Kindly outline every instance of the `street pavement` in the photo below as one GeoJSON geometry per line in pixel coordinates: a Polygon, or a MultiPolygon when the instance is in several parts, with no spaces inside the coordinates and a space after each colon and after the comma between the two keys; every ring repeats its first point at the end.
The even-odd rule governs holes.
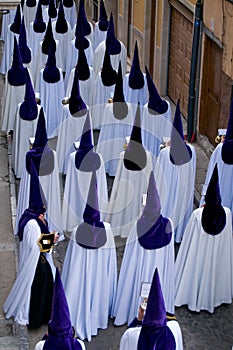
{"type": "MultiPolygon", "coordinates": [[[[18,180],[16,181],[11,168],[11,137],[0,131],[0,204],[1,208],[0,215],[0,299],[1,306],[0,311],[0,349],[13,350],[33,350],[35,345],[41,338],[47,330],[46,326],[33,330],[28,331],[26,327],[20,327],[11,320],[6,321],[2,306],[11,288],[17,272],[18,248],[18,240],[14,237],[13,232],[17,199],[18,180]]],[[[231,350],[233,343],[233,304],[228,305],[222,305],[215,309],[213,314],[203,311],[199,313],[191,312],[185,306],[176,308],[176,313],[182,331],[184,346],[185,350],[201,349],[204,350],[231,350]]],[[[86,350],[115,350],[119,349],[120,339],[127,326],[117,327],[113,325],[113,320],[109,320],[109,325],[107,329],[98,331],[98,335],[92,338],[91,342],[85,342],[86,350]]],[[[204,182],[209,158],[213,148],[204,137],[198,137],[198,142],[193,143],[196,150],[197,160],[195,191],[195,198],[194,209],[200,199],[201,187],[204,182]]],[[[65,240],[61,242],[57,245],[53,254],[55,265],[61,270],[67,245],[69,241],[68,235],[65,240]]],[[[124,251],[125,240],[117,237],[116,241],[118,265],[119,270],[124,251]]],[[[0,96],[2,96],[3,78],[1,75],[0,80],[0,96]]],[[[113,178],[108,178],[109,191],[111,189],[113,178]]],[[[176,245],[176,251],[180,248],[176,245]]],[[[174,104],[172,107],[174,113],[174,104]]],[[[2,106],[2,100],[0,106],[2,106]]]]}

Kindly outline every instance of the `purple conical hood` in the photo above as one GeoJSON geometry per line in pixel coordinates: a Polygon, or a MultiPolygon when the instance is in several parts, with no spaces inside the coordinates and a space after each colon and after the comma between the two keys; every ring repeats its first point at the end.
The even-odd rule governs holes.
{"type": "Polygon", "coordinates": [[[83,32],[83,35],[86,36],[90,34],[91,32],[91,26],[87,19],[85,10],[84,1],[85,0],[80,0],[79,2],[79,6],[77,19],[77,23],[79,22],[81,24],[83,32]]]}
{"type": "Polygon", "coordinates": [[[180,110],[180,101],[178,100],[175,113],[171,135],[170,157],[171,162],[176,165],[182,165],[187,163],[191,160],[192,156],[192,152],[189,146],[185,143],[184,139],[182,122],[180,110]]]}
{"type": "Polygon", "coordinates": [[[31,54],[31,50],[30,49],[27,45],[27,37],[26,30],[25,26],[24,17],[22,19],[20,32],[19,37],[19,48],[22,60],[22,61],[24,64],[28,64],[30,63],[32,58],[31,54]]]}
{"type": "Polygon", "coordinates": [[[31,160],[32,160],[36,168],[38,174],[41,176],[47,175],[52,173],[54,169],[54,154],[52,149],[48,147],[47,140],[48,142],[47,136],[45,120],[43,109],[42,107],[39,114],[35,136],[35,140],[33,144],[32,149],[26,153],[26,168],[29,174],[31,170],[30,164],[31,160]]]}
{"type": "Polygon", "coordinates": [[[26,6],[29,7],[35,7],[36,5],[36,0],[26,0],[26,6]]]}
{"type": "Polygon", "coordinates": [[[224,163],[231,165],[233,164],[233,97],[231,103],[231,104],[229,117],[227,130],[224,141],[222,147],[222,159],[224,163]]]}
{"type": "Polygon", "coordinates": [[[20,34],[21,20],[21,13],[20,4],[18,4],[17,7],[13,23],[11,24],[10,29],[13,33],[18,34],[20,34]]]}
{"type": "Polygon", "coordinates": [[[55,46],[52,44],[51,43],[47,60],[46,65],[43,71],[43,79],[48,83],[55,83],[59,81],[60,81],[60,72],[57,66],[56,65],[55,46]]]}
{"type": "Polygon", "coordinates": [[[82,23],[79,17],[78,16],[76,24],[75,37],[75,46],[78,50],[80,48],[79,45],[81,39],[82,45],[84,50],[88,48],[90,46],[89,44],[89,40],[85,37],[82,25],[82,23]]]}
{"type": "Polygon", "coordinates": [[[63,6],[63,2],[61,0],[59,4],[58,16],[55,27],[56,32],[59,33],[63,34],[67,32],[68,30],[68,25],[66,20],[63,6]]]}
{"type": "Polygon", "coordinates": [[[159,114],[163,114],[167,112],[168,108],[168,103],[160,97],[159,93],[147,68],[145,66],[147,83],[149,94],[149,98],[148,107],[151,111],[153,114],[153,111],[159,114]]]}
{"type": "Polygon", "coordinates": [[[103,0],[100,0],[100,12],[98,24],[100,30],[103,31],[107,31],[109,23],[105,7],[104,2],[103,0]]]}
{"type": "Polygon", "coordinates": [[[140,68],[139,58],[137,41],[136,40],[135,44],[133,60],[129,75],[129,87],[133,89],[142,89],[144,85],[144,77],[142,72],[140,68]]]}
{"type": "Polygon", "coordinates": [[[120,60],[118,70],[117,79],[114,91],[113,102],[113,114],[116,119],[121,120],[122,120],[127,116],[128,112],[128,106],[126,102],[125,101],[123,89],[123,82],[122,73],[121,62],[120,60]]]}
{"type": "Polygon", "coordinates": [[[176,349],[176,345],[174,336],[171,330],[167,327],[166,312],[165,304],[162,292],[159,276],[158,270],[156,267],[154,274],[152,282],[148,299],[147,306],[140,333],[138,341],[138,345],[137,350],[144,350],[142,349],[150,350],[159,349],[174,350],[176,349]]]}
{"type": "Polygon", "coordinates": [[[112,55],[116,55],[120,53],[121,51],[121,43],[116,39],[115,34],[114,24],[112,12],[111,11],[109,24],[106,37],[106,48],[109,54],[112,55]]]}
{"type": "Polygon", "coordinates": [[[90,69],[87,60],[84,48],[83,49],[82,41],[83,40],[79,39],[79,48],[78,61],[76,67],[77,71],[78,69],[79,76],[79,80],[80,80],[84,81],[89,79],[90,75],[90,69]]]}
{"type": "Polygon", "coordinates": [[[105,52],[102,69],[101,74],[101,79],[104,86],[111,86],[115,84],[116,84],[117,78],[117,73],[113,68],[111,64],[110,56],[106,48],[105,52]]]}
{"type": "Polygon", "coordinates": [[[50,18],[56,18],[57,16],[57,11],[54,0],[49,0],[48,14],[50,18]]]}
{"type": "Polygon", "coordinates": [[[63,0],[63,6],[67,8],[71,8],[74,4],[74,0],[63,0]]]}
{"type": "Polygon", "coordinates": [[[169,220],[163,217],[160,212],[161,208],[160,200],[156,185],[153,171],[151,171],[147,193],[147,198],[145,207],[141,216],[137,222],[137,233],[139,242],[141,246],[145,249],[158,249],[163,247],[170,243],[172,236],[172,228],[169,220]]]}
{"type": "Polygon", "coordinates": [[[221,204],[221,198],[219,184],[217,163],[216,163],[206,192],[205,199],[205,205],[203,209],[202,216],[202,226],[205,232],[212,235],[216,235],[222,232],[226,224],[226,214],[224,209],[221,204]]]}
{"type": "Polygon", "coordinates": [[[26,82],[26,69],[23,65],[23,64],[22,60],[17,41],[16,37],[14,37],[14,45],[13,56],[12,65],[7,74],[8,83],[13,86],[21,86],[25,84],[26,82]]]}
{"type": "Polygon", "coordinates": [[[37,9],[35,19],[33,23],[33,28],[34,32],[41,33],[45,32],[46,28],[46,24],[43,20],[42,7],[41,1],[39,1],[37,7],[37,9]]]}
{"type": "Polygon", "coordinates": [[[141,132],[140,111],[140,104],[138,103],[135,119],[129,143],[125,151],[124,158],[124,166],[129,170],[135,171],[139,171],[145,168],[147,161],[147,157],[146,152],[142,144],[141,132]]]}
{"type": "Polygon", "coordinates": [[[76,233],[76,242],[83,247],[89,249],[95,249],[100,248],[105,245],[107,240],[106,231],[103,222],[100,221],[100,217],[98,199],[97,184],[96,173],[97,172],[93,171],[89,189],[87,201],[83,216],[84,221],[78,226],[76,233]]]}
{"type": "Polygon", "coordinates": [[[38,110],[36,101],[35,94],[32,84],[30,76],[28,70],[26,70],[26,84],[24,100],[21,104],[20,107],[19,111],[19,115],[21,119],[30,121],[31,120],[35,120],[37,117],[38,110]]]}
{"type": "Polygon", "coordinates": [[[29,204],[29,208],[35,212],[39,214],[45,212],[46,208],[46,203],[45,196],[41,187],[40,184],[37,170],[32,160],[30,162],[30,185],[29,204]]]}
{"type": "Polygon", "coordinates": [[[40,0],[38,1],[42,4],[40,5],[48,6],[49,4],[49,0],[40,0]]]}
{"type": "Polygon", "coordinates": [[[99,169],[101,162],[98,153],[94,152],[94,148],[92,140],[92,131],[89,112],[88,112],[83,128],[82,132],[82,136],[81,136],[79,149],[77,151],[75,157],[75,162],[76,168],[82,171],[90,172],[99,169]]]}
{"type": "Polygon", "coordinates": [[[79,79],[79,73],[77,69],[75,71],[73,83],[71,93],[71,95],[69,99],[69,110],[72,116],[75,117],[82,117],[87,111],[87,107],[82,98],[80,94],[79,79]]]}
{"type": "Polygon", "coordinates": [[[48,55],[50,46],[53,45],[56,47],[56,43],[54,39],[52,29],[52,25],[51,18],[49,18],[49,19],[46,30],[43,42],[42,43],[42,53],[48,55]]]}

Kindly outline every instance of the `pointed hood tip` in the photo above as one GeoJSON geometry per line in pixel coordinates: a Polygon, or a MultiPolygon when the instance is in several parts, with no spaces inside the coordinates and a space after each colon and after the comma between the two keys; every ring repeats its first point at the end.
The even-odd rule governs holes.
{"type": "Polygon", "coordinates": [[[87,107],[81,96],[80,92],[79,77],[79,71],[76,69],[75,71],[73,83],[72,87],[71,94],[69,101],[69,110],[72,116],[76,117],[80,117],[84,116],[87,112],[87,107]]]}
{"type": "Polygon", "coordinates": [[[49,49],[47,58],[46,65],[43,71],[43,78],[45,82],[50,83],[57,83],[59,80],[60,82],[60,71],[58,67],[56,65],[56,48],[53,42],[52,42],[49,49]]]}
{"type": "Polygon", "coordinates": [[[100,3],[100,14],[98,24],[100,30],[103,31],[107,31],[109,23],[105,7],[104,2],[105,1],[101,0],[100,3]]]}
{"type": "Polygon", "coordinates": [[[110,56],[107,50],[108,49],[105,49],[105,53],[103,63],[101,74],[101,79],[104,86],[111,86],[115,84],[116,84],[117,78],[117,73],[113,68],[111,62],[110,56]]]}
{"type": "Polygon", "coordinates": [[[140,66],[138,50],[137,40],[136,39],[135,44],[134,51],[133,60],[129,75],[129,87],[133,89],[141,89],[143,88],[145,83],[144,80],[144,76],[140,68],[140,66]]]}
{"type": "Polygon", "coordinates": [[[26,84],[26,69],[28,69],[24,67],[23,64],[19,48],[17,40],[15,36],[14,37],[14,46],[12,63],[11,68],[8,70],[7,75],[8,83],[13,86],[21,86],[25,84],[26,84]]]}
{"type": "Polygon", "coordinates": [[[37,9],[35,19],[33,23],[33,28],[34,32],[39,33],[44,33],[46,30],[46,24],[43,20],[42,7],[41,1],[39,1],[37,7],[37,9]]]}
{"type": "Polygon", "coordinates": [[[58,17],[55,26],[55,31],[58,33],[62,34],[67,33],[68,29],[68,25],[65,16],[64,8],[63,6],[63,2],[61,1],[60,0],[58,12],[58,17]]]}
{"type": "Polygon", "coordinates": [[[21,104],[19,110],[19,115],[21,119],[31,121],[36,119],[37,118],[38,110],[35,94],[32,84],[30,76],[28,70],[26,70],[26,84],[24,100],[21,104]]]}
{"type": "Polygon", "coordinates": [[[25,25],[24,18],[24,16],[23,15],[20,29],[19,40],[19,48],[23,64],[29,64],[31,61],[32,57],[31,53],[31,49],[28,47],[27,42],[27,37],[25,25]]]}
{"type": "Polygon", "coordinates": [[[114,26],[113,15],[111,11],[110,18],[110,19],[107,31],[106,40],[105,39],[106,44],[106,48],[108,51],[110,55],[115,55],[120,54],[121,50],[121,44],[119,40],[115,37],[115,31],[114,26]]]}
{"type": "Polygon", "coordinates": [[[16,10],[15,16],[13,22],[10,27],[10,29],[13,33],[18,34],[20,34],[21,20],[21,13],[20,4],[18,4],[16,10]]]}
{"type": "Polygon", "coordinates": [[[167,112],[168,108],[168,104],[167,101],[161,98],[155,85],[147,67],[145,65],[146,77],[149,94],[148,109],[150,109],[153,113],[153,111],[159,114],[163,114],[167,112]]]}

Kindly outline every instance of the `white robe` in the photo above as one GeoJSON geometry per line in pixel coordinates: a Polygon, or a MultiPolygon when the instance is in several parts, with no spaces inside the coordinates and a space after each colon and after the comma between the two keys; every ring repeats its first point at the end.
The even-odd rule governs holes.
{"type": "MultiPolygon", "coordinates": [[[[121,50],[119,54],[114,55],[110,55],[111,64],[114,70],[118,71],[119,63],[121,61],[122,72],[122,76],[124,76],[126,72],[127,64],[127,51],[125,45],[121,42],[120,41],[121,46],[121,50]]],[[[96,75],[101,71],[103,64],[106,46],[106,42],[102,41],[98,46],[95,51],[94,54],[94,66],[93,64],[94,71],[96,75]]]]}
{"type": "Polygon", "coordinates": [[[111,176],[115,176],[121,152],[123,151],[126,140],[125,141],[126,136],[130,136],[132,129],[134,121],[134,114],[132,108],[130,104],[128,104],[128,114],[125,119],[121,120],[116,119],[113,114],[113,103],[110,103],[105,106],[104,110],[103,121],[100,132],[98,140],[97,149],[96,147],[97,152],[101,154],[104,160],[105,166],[105,171],[111,176]]]}
{"type": "Polygon", "coordinates": [[[90,341],[92,336],[97,335],[98,328],[106,329],[108,325],[108,317],[112,315],[112,306],[116,290],[117,276],[117,265],[115,244],[111,229],[109,224],[105,223],[107,238],[107,242],[103,247],[96,249],[87,249],[82,247],[76,243],[75,236],[77,228],[73,230],[66,253],[61,276],[70,312],[70,316],[71,322],[75,329],[77,336],[82,340],[86,339],[90,341]]]}
{"type": "Polygon", "coordinates": [[[70,43],[72,39],[72,31],[69,23],[67,23],[68,27],[68,29],[66,33],[57,33],[56,30],[56,22],[58,21],[56,21],[52,23],[52,27],[54,39],[59,41],[59,44],[62,55],[61,56],[61,66],[58,67],[63,69],[61,70],[64,72],[66,71],[67,53],[68,52],[70,43]]]}
{"type": "Polygon", "coordinates": [[[189,144],[192,152],[192,159],[187,163],[183,165],[174,165],[170,160],[170,147],[166,147],[160,151],[155,167],[154,173],[161,204],[161,211],[163,216],[171,218],[174,225],[175,237],[174,235],[175,242],[180,242],[188,221],[193,211],[194,199],[194,191],[196,167],[196,155],[195,148],[189,144]]]}
{"type": "Polygon", "coordinates": [[[152,282],[155,267],[158,267],[165,304],[166,310],[174,315],[174,247],[173,234],[169,244],[163,248],[149,250],[142,247],[138,241],[137,228],[137,223],[135,223],[132,228],[126,243],[124,254],[121,266],[117,289],[116,297],[114,303],[113,314],[116,318],[115,319],[114,324],[118,326],[125,324],[129,324],[137,315],[140,302],[140,297],[141,287],[143,282],[152,282]]]}
{"type": "Polygon", "coordinates": [[[18,43],[19,35],[20,34],[13,33],[10,29],[11,24],[9,24],[7,29],[6,32],[6,36],[5,41],[3,47],[1,63],[0,69],[0,73],[4,75],[6,74],[11,66],[12,62],[14,46],[14,35],[16,38],[18,43]]]}
{"type": "Polygon", "coordinates": [[[43,74],[44,68],[40,72],[40,76],[39,91],[40,95],[41,105],[43,107],[45,116],[47,133],[49,139],[54,137],[58,135],[58,130],[62,122],[62,117],[63,109],[62,100],[64,96],[64,85],[62,71],[63,70],[59,69],[60,73],[60,80],[55,83],[49,83],[43,80],[43,74]]]}
{"type": "MultiPolygon", "coordinates": [[[[29,323],[29,312],[31,289],[40,253],[39,246],[37,242],[41,234],[40,228],[36,220],[32,219],[25,225],[24,232],[24,237],[20,244],[19,261],[18,272],[17,277],[13,286],[3,306],[4,311],[8,320],[12,316],[16,322],[21,325],[25,325],[29,323]]],[[[55,266],[53,265],[52,254],[50,253],[46,253],[46,257],[51,267],[54,277],[55,275],[55,266]]]]}
{"type": "MultiPolygon", "coordinates": [[[[59,172],[66,174],[67,172],[67,165],[70,154],[75,151],[74,142],[79,141],[82,135],[83,127],[85,123],[88,111],[85,115],[78,117],[73,117],[70,113],[69,108],[69,104],[63,106],[63,118],[58,130],[58,134],[57,145],[56,149],[58,157],[58,164],[59,172]]],[[[92,139],[93,141],[93,134],[91,128],[92,139]]]]}
{"type": "MultiPolygon", "coordinates": [[[[62,210],[62,219],[63,227],[64,231],[71,231],[78,225],[83,221],[83,214],[87,201],[92,172],[86,172],[78,170],[75,165],[75,158],[76,152],[71,153],[68,161],[67,172],[65,183],[63,199],[62,210]]],[[[101,221],[105,220],[106,213],[108,201],[108,194],[107,183],[103,159],[100,154],[101,164],[100,168],[96,171],[97,181],[97,185],[99,208],[101,221]]]]}
{"type": "Polygon", "coordinates": [[[72,7],[68,7],[64,6],[64,3],[63,5],[65,16],[66,19],[69,23],[71,27],[71,29],[73,29],[76,23],[77,19],[77,13],[75,0],[72,7]]]}
{"type": "MultiPolygon", "coordinates": [[[[131,327],[133,328],[128,328],[123,334],[120,343],[120,350],[137,350],[137,346],[140,333],[141,329],[141,327],[131,327]]],[[[183,350],[183,343],[181,330],[178,322],[174,320],[172,320],[167,322],[167,326],[169,327],[173,334],[175,339],[176,346],[176,350],[183,350]]]]}
{"type": "Polygon", "coordinates": [[[20,103],[24,101],[25,91],[26,84],[25,84],[21,86],[13,86],[8,83],[8,74],[7,72],[6,77],[5,84],[3,94],[3,105],[2,112],[1,129],[6,132],[9,132],[10,130],[14,130],[15,124],[16,113],[19,102],[20,103]]]}
{"type": "Polygon", "coordinates": [[[232,303],[233,291],[233,252],[232,221],[230,209],[224,207],[226,215],[226,226],[220,234],[214,236],[206,233],[201,224],[201,220],[203,208],[199,208],[194,210],[186,228],[179,250],[175,263],[175,306],[187,305],[190,310],[198,312],[201,310],[206,310],[213,314],[214,308],[224,303],[232,303]]]}
{"type": "Polygon", "coordinates": [[[163,141],[163,137],[169,137],[170,139],[172,128],[172,117],[170,104],[167,100],[168,105],[168,109],[166,113],[162,114],[158,114],[154,115],[150,113],[148,108],[148,104],[144,105],[141,125],[142,133],[142,141],[143,145],[146,149],[150,151],[153,157],[153,165],[155,165],[156,160],[159,154],[160,149],[160,145],[161,145],[163,141]]]}
{"type": "Polygon", "coordinates": [[[39,70],[37,66],[37,60],[38,50],[41,49],[40,44],[40,43],[43,39],[45,35],[45,32],[41,33],[38,33],[34,31],[33,26],[33,22],[32,22],[29,27],[28,36],[28,46],[30,47],[32,56],[32,59],[30,63],[30,72],[31,70],[33,84],[35,85],[35,80],[38,74],[39,70]]]}
{"type": "Polygon", "coordinates": [[[107,29],[106,31],[101,31],[99,28],[99,22],[96,22],[94,25],[93,42],[93,49],[95,50],[102,41],[105,41],[107,33],[107,29]]]}
{"type": "MultiPolygon", "coordinates": [[[[64,238],[62,230],[61,217],[61,199],[60,192],[61,194],[57,162],[56,152],[53,150],[54,156],[54,169],[52,173],[48,175],[43,176],[39,176],[40,183],[44,192],[47,203],[46,217],[50,230],[53,231],[53,230],[58,231],[61,235],[60,239],[64,238]]],[[[30,174],[27,172],[25,162],[24,163],[24,167],[22,171],[22,175],[20,183],[17,204],[16,216],[15,227],[15,235],[18,231],[18,223],[21,216],[26,208],[28,208],[29,203],[30,187],[30,174]]]]}
{"type": "MultiPolygon", "coordinates": [[[[44,344],[45,344],[45,340],[42,340],[38,342],[35,347],[34,350],[43,350],[44,344]]],[[[81,340],[77,339],[77,342],[81,345],[81,349],[84,350],[86,349],[84,342],[81,340]]]]}
{"type": "Polygon", "coordinates": [[[25,25],[27,31],[28,31],[31,23],[32,22],[35,20],[36,13],[38,4],[38,0],[36,1],[36,5],[32,7],[29,7],[28,8],[26,0],[23,9],[23,13],[25,25]]]}
{"type": "Polygon", "coordinates": [[[1,31],[0,40],[5,42],[6,41],[8,26],[13,23],[16,12],[16,9],[13,9],[9,10],[9,13],[3,15],[2,18],[2,22],[1,31]]]}
{"type": "Polygon", "coordinates": [[[111,223],[111,226],[114,236],[121,235],[121,237],[128,237],[130,230],[134,223],[138,218],[142,210],[142,195],[147,193],[150,174],[153,169],[152,164],[152,155],[146,150],[147,163],[144,169],[139,171],[134,171],[126,169],[124,165],[124,151],[120,153],[120,157],[116,174],[113,184],[109,204],[108,215],[107,213],[106,221],[111,223]]]}
{"type": "Polygon", "coordinates": [[[136,105],[137,107],[138,101],[142,107],[143,106],[147,103],[148,99],[148,89],[147,84],[146,75],[147,74],[143,73],[144,80],[144,84],[143,88],[139,89],[132,89],[129,85],[129,77],[130,73],[126,73],[123,80],[123,89],[124,93],[125,101],[136,105]]]}
{"type": "Polygon", "coordinates": [[[41,107],[37,104],[37,115],[36,119],[32,120],[24,120],[21,118],[19,113],[21,104],[19,104],[17,109],[16,116],[13,141],[12,144],[12,164],[15,176],[18,178],[21,178],[24,161],[26,152],[29,151],[29,138],[34,137],[36,132],[38,118],[40,111],[41,107]]]}

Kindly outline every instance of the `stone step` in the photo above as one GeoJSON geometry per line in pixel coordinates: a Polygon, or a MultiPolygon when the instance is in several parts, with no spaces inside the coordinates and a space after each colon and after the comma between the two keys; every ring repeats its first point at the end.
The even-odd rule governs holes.
{"type": "Polygon", "coordinates": [[[18,350],[20,349],[19,344],[18,337],[16,336],[3,336],[5,337],[0,337],[0,350],[18,350]]]}
{"type": "Polygon", "coordinates": [[[2,317],[0,317],[0,337],[8,337],[15,336],[17,333],[17,326],[15,322],[14,323],[12,319],[8,319],[8,320],[2,317]]]}

